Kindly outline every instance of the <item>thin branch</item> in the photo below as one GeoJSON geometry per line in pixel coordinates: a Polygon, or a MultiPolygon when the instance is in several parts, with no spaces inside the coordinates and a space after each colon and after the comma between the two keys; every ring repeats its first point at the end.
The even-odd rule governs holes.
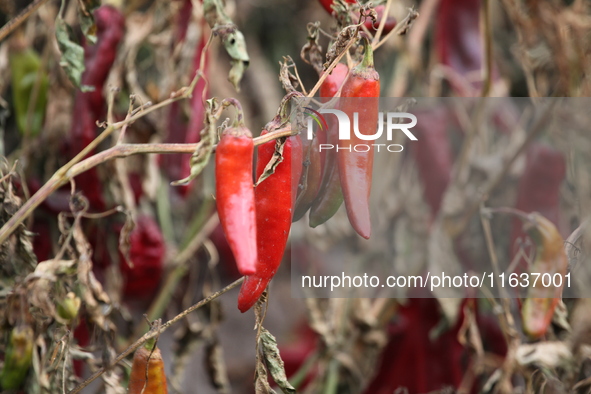
{"type": "Polygon", "coordinates": [[[137,340],[125,350],[117,356],[111,364],[98,370],[83,382],[67,394],[75,394],[80,392],[93,381],[112,368],[133,352],[147,341],[160,335],[171,326],[185,317],[190,313],[202,307],[225,293],[241,284],[244,280],[244,276],[224,288],[207,297],[175,316],[157,329],[152,329],[137,340]]]}
{"type": "Polygon", "coordinates": [[[492,83],[492,74],[493,64],[492,55],[493,57],[492,48],[491,4],[489,0],[483,0],[481,11],[481,24],[483,27],[482,34],[484,45],[484,63],[485,69],[484,82],[482,88],[481,96],[486,98],[490,94],[492,83]]]}
{"type": "Polygon", "coordinates": [[[14,31],[17,28],[37,10],[44,4],[49,0],[35,0],[30,4],[16,16],[6,23],[0,30],[0,41],[1,41],[14,31]]]}
{"type": "Polygon", "coordinates": [[[402,35],[406,34],[412,23],[420,14],[414,9],[410,9],[408,15],[401,21],[380,41],[374,45],[372,43],[372,49],[375,50],[384,44],[391,36],[396,35],[402,35]]]}
{"type": "Polygon", "coordinates": [[[387,0],[383,14],[378,29],[373,38],[373,40],[372,44],[374,43],[378,43],[383,32],[386,22],[388,18],[389,12],[391,6],[392,0],[387,0]]]}
{"type": "MultiPolygon", "coordinates": [[[[76,176],[98,165],[113,159],[126,157],[138,154],[158,153],[159,154],[182,153],[194,153],[198,144],[120,144],[92,156],[78,163],[72,164],[65,172],[64,169],[69,163],[60,169],[28,200],[24,203],[21,207],[0,229],[0,244],[4,243],[13,231],[51,194],[76,176]]],[[[255,146],[262,144],[271,140],[283,137],[290,136],[292,133],[291,127],[286,127],[253,139],[255,146]]],[[[123,121],[108,127],[114,128],[123,126],[126,122],[123,121]]],[[[129,121],[135,119],[139,115],[144,116],[140,114],[130,117],[129,121]]]]}
{"type": "MultiPolygon", "coordinates": [[[[213,214],[210,218],[203,226],[200,232],[192,238],[191,242],[180,252],[173,258],[170,265],[174,268],[167,277],[165,282],[161,287],[156,298],[148,310],[147,315],[148,320],[152,321],[161,317],[165,309],[168,305],[180,281],[185,275],[189,268],[187,263],[197,252],[204,242],[211,234],[219,223],[219,218],[217,214],[213,214]]],[[[139,337],[145,328],[145,324],[141,324],[136,327],[133,337],[139,337]]]]}

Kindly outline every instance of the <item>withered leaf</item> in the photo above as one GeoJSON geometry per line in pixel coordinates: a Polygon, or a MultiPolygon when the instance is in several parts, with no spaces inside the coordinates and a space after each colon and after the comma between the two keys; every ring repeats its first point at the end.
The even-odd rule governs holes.
{"type": "Polygon", "coordinates": [[[297,393],[295,389],[288,381],[286,375],[283,361],[280,356],[279,351],[275,337],[270,332],[264,328],[261,328],[260,342],[262,345],[262,351],[266,364],[273,379],[285,394],[292,394],[297,393]]]}

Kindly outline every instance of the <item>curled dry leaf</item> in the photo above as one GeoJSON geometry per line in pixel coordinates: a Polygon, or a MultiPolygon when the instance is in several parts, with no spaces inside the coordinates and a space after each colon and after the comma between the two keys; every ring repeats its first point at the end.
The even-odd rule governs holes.
{"type": "Polygon", "coordinates": [[[323,69],[325,72],[332,63],[342,52],[346,50],[352,40],[356,40],[358,35],[359,30],[359,26],[355,25],[351,25],[342,29],[339,33],[336,40],[329,48],[326,55],[326,61],[323,65],[323,69]]]}
{"type": "Polygon", "coordinates": [[[320,25],[319,21],[314,23],[308,23],[307,28],[308,35],[307,36],[307,42],[302,48],[300,55],[303,61],[311,65],[316,71],[319,75],[323,72],[322,59],[322,47],[319,43],[319,33],[320,25]]]}
{"type": "Polygon", "coordinates": [[[291,73],[289,69],[292,67],[295,67],[293,60],[290,56],[286,56],[283,58],[283,62],[280,62],[280,68],[279,79],[284,89],[288,93],[297,92],[296,88],[298,87],[298,81],[296,76],[291,73]]]}
{"type": "Polygon", "coordinates": [[[257,359],[255,377],[255,394],[276,394],[276,392],[270,387],[267,376],[267,371],[263,362],[258,356],[257,359]]]}
{"type": "Polygon", "coordinates": [[[566,343],[557,341],[553,341],[551,342],[543,342],[532,344],[523,344],[518,347],[515,355],[516,361],[522,366],[535,365],[540,367],[553,368],[562,367],[566,366],[574,360],[571,352],[566,343]]]}
{"type": "Polygon", "coordinates": [[[216,338],[206,346],[206,364],[211,383],[220,394],[229,393],[231,392],[229,380],[226,367],[224,360],[223,350],[217,338],[216,338]]]}
{"type": "MultiPolygon", "coordinates": [[[[562,237],[552,222],[537,212],[528,215],[526,225],[529,234],[536,246],[536,257],[530,271],[542,275],[554,275],[558,274],[564,277],[569,263],[564,249],[562,237]]],[[[523,328],[527,335],[533,338],[540,338],[545,334],[552,320],[556,307],[561,299],[564,281],[561,281],[561,286],[553,287],[544,287],[541,280],[531,284],[522,308],[523,328]]]]}
{"type": "Polygon", "coordinates": [[[97,40],[96,33],[97,27],[94,20],[93,13],[101,4],[101,0],[78,0],[78,15],[80,22],[80,26],[86,38],[90,43],[95,44],[97,40]]]}
{"type": "Polygon", "coordinates": [[[265,361],[271,375],[273,379],[285,394],[292,394],[296,393],[295,388],[288,382],[283,361],[280,356],[279,351],[275,337],[270,332],[264,328],[261,328],[260,342],[262,345],[262,350],[265,361]]]}
{"type": "Polygon", "coordinates": [[[276,140],[276,144],[275,151],[271,159],[267,164],[263,172],[257,181],[255,187],[257,186],[267,178],[274,173],[276,168],[283,160],[283,149],[287,138],[281,138],[276,140]]]}

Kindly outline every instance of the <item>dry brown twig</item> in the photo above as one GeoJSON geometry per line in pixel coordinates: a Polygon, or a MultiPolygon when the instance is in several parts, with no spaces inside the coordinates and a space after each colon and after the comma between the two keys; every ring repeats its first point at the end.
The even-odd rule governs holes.
{"type": "Polygon", "coordinates": [[[48,1],[46,0],[35,0],[24,9],[21,13],[14,17],[3,26],[0,30],[0,42],[16,29],[27,19],[44,4],[48,1]]]}

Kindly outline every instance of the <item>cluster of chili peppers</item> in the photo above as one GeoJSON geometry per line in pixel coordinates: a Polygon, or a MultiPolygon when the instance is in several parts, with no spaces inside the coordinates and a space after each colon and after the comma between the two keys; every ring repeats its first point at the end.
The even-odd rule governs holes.
{"type": "MultiPolygon", "coordinates": [[[[338,140],[336,124],[331,121],[327,130],[319,130],[312,140],[305,140],[298,135],[266,142],[258,147],[258,159],[256,167],[257,186],[252,189],[250,161],[252,154],[252,141],[249,131],[239,122],[223,132],[216,154],[217,205],[221,224],[236,261],[238,270],[247,277],[241,288],[238,299],[238,307],[243,312],[251,308],[260,297],[279,267],[287,242],[292,221],[299,220],[309,211],[311,226],[317,226],[333,216],[344,200],[349,219],[356,232],[365,238],[369,238],[371,233],[369,206],[373,159],[373,152],[343,151],[321,154],[318,144],[338,140]]],[[[340,63],[325,80],[320,91],[324,101],[341,91],[341,102],[339,108],[352,116],[358,109],[357,99],[361,97],[367,100],[365,109],[359,113],[359,124],[365,134],[375,133],[378,118],[379,76],[373,65],[373,53],[369,41],[364,39],[365,53],[362,62],[349,72],[348,67],[340,63]]],[[[279,127],[282,118],[280,114],[263,129],[262,136],[279,127]]],[[[341,143],[353,144],[357,141],[353,140],[341,143]]],[[[289,94],[281,105],[284,106],[289,94]]]]}

